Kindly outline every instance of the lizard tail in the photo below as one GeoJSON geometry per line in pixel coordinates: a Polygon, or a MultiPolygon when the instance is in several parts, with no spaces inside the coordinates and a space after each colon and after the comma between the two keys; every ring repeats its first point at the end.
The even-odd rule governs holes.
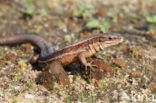
{"type": "Polygon", "coordinates": [[[0,38],[0,46],[7,45],[13,45],[25,43],[29,43],[38,48],[40,52],[40,56],[43,57],[44,57],[55,52],[55,49],[45,40],[39,36],[35,35],[23,34],[19,35],[18,35],[6,37],[0,38]]]}

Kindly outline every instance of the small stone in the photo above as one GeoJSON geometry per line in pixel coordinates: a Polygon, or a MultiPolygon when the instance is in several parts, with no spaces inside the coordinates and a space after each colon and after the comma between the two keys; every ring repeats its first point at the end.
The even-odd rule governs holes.
{"type": "Polygon", "coordinates": [[[130,76],[133,77],[137,77],[141,75],[141,72],[137,71],[134,71],[130,73],[130,76]]]}
{"type": "Polygon", "coordinates": [[[125,17],[125,15],[124,14],[120,12],[120,13],[117,14],[117,18],[120,19],[124,19],[125,17]]]}
{"type": "Polygon", "coordinates": [[[150,90],[154,93],[156,93],[156,83],[151,83],[149,86],[150,90]]]}
{"type": "MultiPolygon", "coordinates": [[[[130,100],[130,98],[129,95],[126,92],[123,91],[123,92],[120,93],[120,96],[122,96],[120,98],[122,101],[127,101],[127,100],[130,100]]],[[[124,102],[123,102],[124,103],[124,102]]]]}
{"type": "Polygon", "coordinates": [[[15,100],[20,103],[24,101],[24,98],[20,97],[17,97],[15,100]]]}
{"type": "Polygon", "coordinates": [[[28,99],[33,99],[34,97],[34,96],[30,94],[26,94],[24,97],[28,99]]]}
{"type": "Polygon", "coordinates": [[[64,40],[70,43],[71,43],[73,39],[73,35],[65,35],[64,40]]]}
{"type": "Polygon", "coordinates": [[[96,88],[94,86],[90,85],[86,86],[86,89],[89,90],[94,90],[96,88]]]}
{"type": "Polygon", "coordinates": [[[121,67],[121,68],[126,66],[126,64],[124,60],[119,58],[117,59],[115,59],[114,64],[115,64],[120,67],[121,67]]]}
{"type": "Polygon", "coordinates": [[[103,83],[101,81],[97,81],[97,79],[94,83],[94,86],[100,88],[104,87],[103,86],[103,83]]]}

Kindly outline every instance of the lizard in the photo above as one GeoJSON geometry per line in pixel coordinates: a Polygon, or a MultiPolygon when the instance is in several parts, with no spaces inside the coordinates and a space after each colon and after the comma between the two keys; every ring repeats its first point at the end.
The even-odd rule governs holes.
{"type": "Polygon", "coordinates": [[[60,81],[60,83],[65,84],[69,84],[69,79],[66,73],[63,68],[63,66],[65,66],[71,63],[76,61],[80,61],[85,67],[89,66],[93,66],[91,64],[87,62],[86,58],[90,57],[94,55],[98,52],[104,50],[105,48],[113,46],[123,42],[123,37],[118,34],[114,33],[102,33],[104,34],[100,34],[74,44],[59,50],[55,50],[49,43],[42,38],[36,35],[28,35],[26,34],[22,35],[18,35],[7,37],[0,38],[0,45],[8,45],[26,43],[30,43],[35,46],[38,47],[39,51],[33,58],[36,63],[43,64],[50,64],[49,69],[48,67],[48,72],[56,77],[56,79],[60,81]]]}
{"type": "Polygon", "coordinates": [[[104,50],[105,48],[113,46],[123,42],[123,38],[121,35],[114,33],[102,33],[104,34],[99,34],[90,38],[87,39],[71,45],[59,50],[55,50],[49,43],[42,38],[36,35],[28,35],[26,34],[18,35],[7,37],[0,38],[0,45],[8,45],[24,43],[28,42],[37,47],[40,49],[40,53],[35,56],[35,61],[42,64],[43,63],[47,63],[55,61],[59,61],[63,66],[67,65],[77,60],[79,60],[83,65],[88,66],[90,65],[86,60],[87,57],[91,57],[92,56],[98,52],[104,50]]]}

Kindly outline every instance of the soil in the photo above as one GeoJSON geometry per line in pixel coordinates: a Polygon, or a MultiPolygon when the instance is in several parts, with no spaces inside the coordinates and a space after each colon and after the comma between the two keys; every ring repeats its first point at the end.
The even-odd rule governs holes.
{"type": "Polygon", "coordinates": [[[59,84],[55,80],[51,82],[50,78],[52,78],[49,74],[43,73],[49,82],[45,86],[36,82],[36,79],[42,71],[30,64],[30,58],[34,55],[32,45],[28,44],[24,44],[15,46],[0,46],[0,102],[3,103],[129,103],[138,102],[143,103],[156,102],[156,77],[155,79],[156,71],[156,5],[155,7],[156,0],[79,0],[17,0],[20,5],[13,2],[13,0],[0,0],[0,37],[22,34],[23,33],[39,35],[44,38],[57,49],[59,49],[85,38],[104,32],[111,32],[120,33],[125,39],[123,43],[119,45],[106,49],[103,51],[96,54],[96,58],[100,58],[100,61],[96,60],[95,64],[103,65],[109,69],[104,69],[106,72],[113,71],[113,76],[105,76],[103,77],[101,72],[95,70],[94,76],[90,78],[90,74],[85,73],[85,79],[81,72],[84,71],[84,67],[80,63],[75,63],[68,67],[66,71],[70,84],[69,86],[59,84]],[[99,76],[100,80],[95,78],[99,76]]]}

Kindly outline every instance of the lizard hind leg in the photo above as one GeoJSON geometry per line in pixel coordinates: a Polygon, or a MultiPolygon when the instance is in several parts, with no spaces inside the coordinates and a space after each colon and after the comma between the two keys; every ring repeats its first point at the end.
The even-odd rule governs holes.
{"type": "Polygon", "coordinates": [[[59,61],[55,61],[51,63],[49,68],[48,72],[54,76],[55,76],[55,77],[60,84],[69,85],[70,83],[68,76],[64,69],[62,65],[59,61]]]}

